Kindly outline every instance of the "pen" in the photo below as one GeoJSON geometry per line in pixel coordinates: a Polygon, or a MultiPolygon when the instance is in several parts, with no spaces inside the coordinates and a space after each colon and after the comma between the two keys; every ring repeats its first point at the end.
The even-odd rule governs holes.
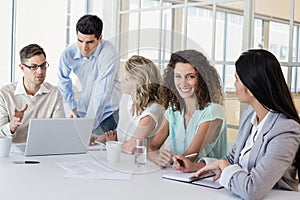
{"type": "Polygon", "coordinates": [[[92,141],[96,144],[100,144],[98,145],[104,144],[102,142],[98,142],[97,140],[92,141]]]}
{"type": "Polygon", "coordinates": [[[189,158],[194,157],[198,155],[198,153],[192,153],[184,156],[185,158],[189,158]]]}
{"type": "Polygon", "coordinates": [[[33,161],[27,160],[25,161],[13,161],[14,164],[38,164],[41,162],[37,161],[33,161]]]}
{"type": "MultiPolygon", "coordinates": [[[[191,153],[193,154],[189,154],[184,156],[185,158],[189,158],[194,157],[198,155],[198,153],[191,153]]],[[[181,165],[180,166],[184,167],[184,163],[183,160],[177,158],[177,160],[176,158],[177,162],[181,165]]]]}

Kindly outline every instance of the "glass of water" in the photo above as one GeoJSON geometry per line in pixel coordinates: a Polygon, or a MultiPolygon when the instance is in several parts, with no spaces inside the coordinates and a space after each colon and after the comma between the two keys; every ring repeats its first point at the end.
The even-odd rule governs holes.
{"type": "Polygon", "coordinates": [[[134,161],[135,165],[139,167],[141,166],[145,166],[147,158],[147,139],[145,138],[138,138],[135,140],[134,157],[134,161]]]}

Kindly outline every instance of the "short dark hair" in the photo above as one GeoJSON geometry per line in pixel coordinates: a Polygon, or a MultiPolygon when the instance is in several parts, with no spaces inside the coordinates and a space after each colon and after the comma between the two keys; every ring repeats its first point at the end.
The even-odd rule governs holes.
{"type": "Polygon", "coordinates": [[[43,49],[42,47],[41,47],[37,44],[30,44],[26,46],[21,49],[19,53],[20,57],[21,64],[22,63],[23,63],[28,59],[36,55],[40,55],[43,54],[46,59],[46,54],[43,49]]]}
{"type": "Polygon", "coordinates": [[[99,38],[102,33],[103,27],[103,23],[101,19],[98,16],[94,15],[87,14],[87,15],[82,16],[78,21],[76,25],[76,32],[78,35],[78,31],[83,34],[92,35],[94,34],[97,39],[99,38]]]}

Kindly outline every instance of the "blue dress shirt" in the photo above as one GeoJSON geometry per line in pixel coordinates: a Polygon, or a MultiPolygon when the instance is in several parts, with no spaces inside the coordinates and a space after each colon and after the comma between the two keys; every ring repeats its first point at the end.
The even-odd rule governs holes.
{"type": "Polygon", "coordinates": [[[82,56],[76,42],[64,50],[61,56],[59,65],[58,74],[59,82],[58,87],[62,94],[64,100],[71,110],[77,108],[78,115],[81,117],[91,118],[95,118],[94,128],[97,128],[101,122],[111,115],[113,112],[118,110],[118,106],[121,96],[121,92],[120,83],[118,79],[119,67],[119,56],[114,46],[108,41],[102,40],[98,45],[95,51],[88,59],[82,56]],[[82,87],[82,93],[79,99],[76,101],[74,97],[74,92],[72,86],[72,81],[70,77],[72,71],[78,78],[82,87]]]}

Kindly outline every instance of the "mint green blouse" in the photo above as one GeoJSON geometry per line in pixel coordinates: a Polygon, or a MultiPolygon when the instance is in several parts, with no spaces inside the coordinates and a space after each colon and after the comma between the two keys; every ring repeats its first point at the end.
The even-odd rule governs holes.
{"type": "Polygon", "coordinates": [[[217,119],[223,120],[222,126],[219,132],[215,133],[214,139],[209,143],[200,151],[198,156],[195,161],[197,161],[203,157],[221,158],[227,154],[227,146],[226,123],[226,118],[224,110],[221,105],[212,103],[208,106],[202,110],[196,110],[191,118],[186,130],[184,124],[184,112],[177,111],[173,112],[171,107],[168,107],[165,113],[165,116],[169,123],[170,152],[181,154],[188,148],[195,136],[200,125],[205,122],[210,121],[217,119]]]}

